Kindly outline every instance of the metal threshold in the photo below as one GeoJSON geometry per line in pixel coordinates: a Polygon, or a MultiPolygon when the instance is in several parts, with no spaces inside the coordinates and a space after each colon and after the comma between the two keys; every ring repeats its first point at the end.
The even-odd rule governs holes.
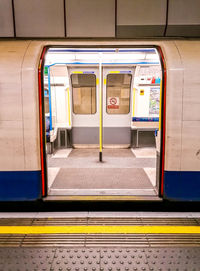
{"type": "Polygon", "coordinates": [[[48,195],[53,196],[61,196],[59,195],[66,196],[156,196],[157,194],[156,188],[136,189],[60,189],[50,188],[48,194],[48,195]]]}
{"type": "Polygon", "coordinates": [[[154,195],[148,196],[150,195],[50,195],[42,199],[45,201],[161,201],[164,199],[157,197],[159,196],[154,195]]]}

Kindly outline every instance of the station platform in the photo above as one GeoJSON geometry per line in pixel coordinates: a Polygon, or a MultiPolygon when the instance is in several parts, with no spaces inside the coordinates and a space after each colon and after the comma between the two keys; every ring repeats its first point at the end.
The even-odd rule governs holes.
{"type": "Polygon", "coordinates": [[[58,213],[51,212],[49,213],[0,213],[0,270],[24,271],[25,270],[47,270],[52,271],[57,270],[78,271],[115,270],[119,271],[140,270],[163,270],[196,271],[200,270],[200,213],[180,213],[122,212],[114,212],[110,213],[102,212],[77,212],[71,213],[66,212],[58,213]]]}

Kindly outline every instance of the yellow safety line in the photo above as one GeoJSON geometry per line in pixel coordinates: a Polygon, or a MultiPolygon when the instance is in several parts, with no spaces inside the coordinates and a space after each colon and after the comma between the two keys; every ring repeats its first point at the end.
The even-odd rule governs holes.
{"type": "Polygon", "coordinates": [[[0,226],[0,234],[200,234],[200,226],[0,226]]]}
{"type": "Polygon", "coordinates": [[[133,88],[133,99],[132,112],[132,117],[134,117],[135,111],[135,88],[133,88]]]}
{"type": "Polygon", "coordinates": [[[162,81],[161,79],[160,86],[160,101],[159,116],[159,132],[161,129],[161,118],[162,104],[162,81]]]}
{"type": "Polygon", "coordinates": [[[69,88],[67,88],[68,98],[68,114],[69,122],[69,126],[71,126],[71,117],[70,110],[71,112],[70,107],[70,97],[69,88]]]}

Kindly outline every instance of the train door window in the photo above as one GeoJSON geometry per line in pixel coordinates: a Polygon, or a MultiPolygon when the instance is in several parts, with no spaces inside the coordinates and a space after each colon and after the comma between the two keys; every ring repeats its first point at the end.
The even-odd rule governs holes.
{"type": "Polygon", "coordinates": [[[107,77],[107,91],[106,89],[107,95],[106,94],[107,100],[107,106],[106,106],[108,115],[109,114],[128,114],[130,111],[130,99],[131,83],[132,75],[130,74],[108,74],[107,77]]]}
{"type": "Polygon", "coordinates": [[[73,113],[76,114],[95,114],[96,112],[96,75],[92,74],[72,74],[71,77],[72,86],[73,106],[73,113]]]}

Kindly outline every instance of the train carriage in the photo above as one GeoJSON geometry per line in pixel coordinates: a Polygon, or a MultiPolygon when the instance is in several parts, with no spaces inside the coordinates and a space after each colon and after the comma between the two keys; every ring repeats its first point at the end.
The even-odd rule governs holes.
{"type": "Polygon", "coordinates": [[[1,151],[0,162],[0,201],[22,201],[43,199],[47,200],[70,199],[81,197],[120,199],[129,200],[145,200],[200,201],[200,155],[199,146],[200,122],[199,65],[200,49],[198,40],[103,41],[41,41],[24,40],[19,41],[1,41],[0,46],[0,146],[1,151]]]}

